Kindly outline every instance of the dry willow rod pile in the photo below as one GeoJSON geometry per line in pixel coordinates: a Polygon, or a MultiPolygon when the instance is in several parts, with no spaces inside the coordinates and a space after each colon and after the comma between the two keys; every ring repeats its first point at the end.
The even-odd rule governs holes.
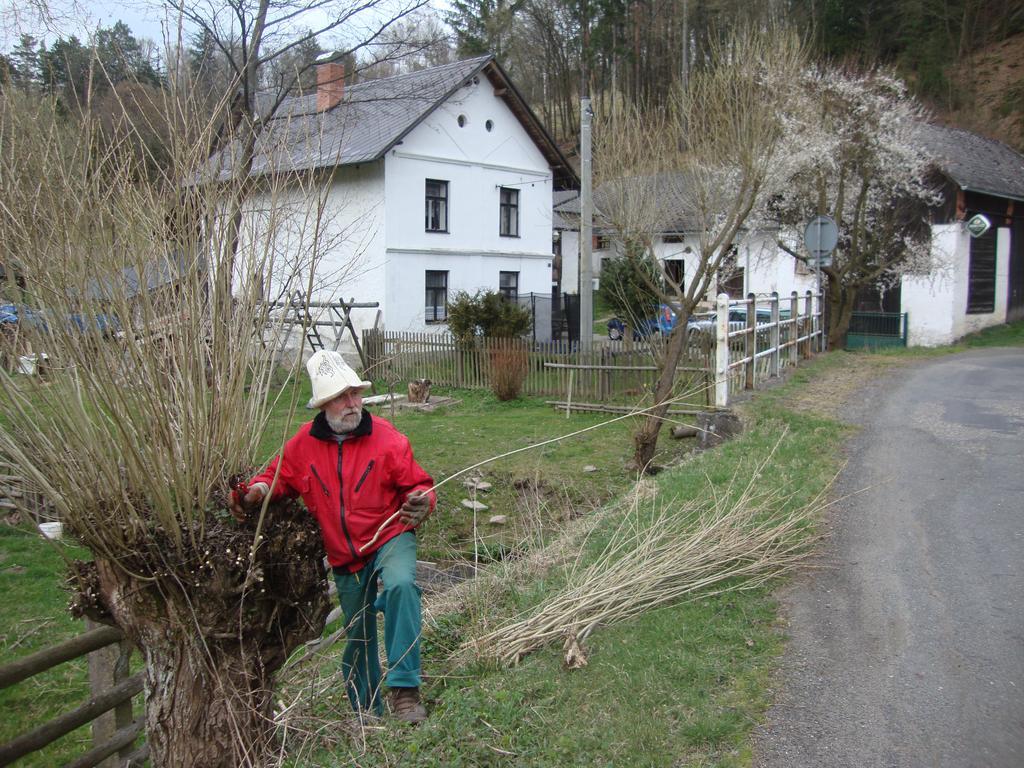
{"type": "Polygon", "coordinates": [[[678,510],[667,504],[649,520],[639,522],[639,493],[635,496],[624,519],[597,560],[578,574],[571,574],[568,585],[533,614],[465,643],[462,650],[513,665],[534,650],[557,641],[564,643],[569,666],[578,665],[579,646],[595,628],[622,622],[659,606],[699,595],[703,597],[726,592],[753,588],[798,566],[808,557],[818,536],[807,529],[826,505],[821,494],[805,506],[789,509],[792,498],[778,491],[756,491],[753,485],[766,464],[762,464],[739,496],[728,493],[690,502],[678,510]]]}

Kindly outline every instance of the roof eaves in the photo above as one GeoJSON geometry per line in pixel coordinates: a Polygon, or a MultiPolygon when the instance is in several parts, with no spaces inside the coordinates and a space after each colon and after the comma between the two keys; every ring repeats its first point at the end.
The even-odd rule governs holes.
{"type": "Polygon", "coordinates": [[[1024,201],[1024,196],[1019,195],[1003,191],[995,191],[993,190],[961,183],[954,179],[955,183],[963,189],[963,190],[985,195],[1018,201],[1024,201]]]}

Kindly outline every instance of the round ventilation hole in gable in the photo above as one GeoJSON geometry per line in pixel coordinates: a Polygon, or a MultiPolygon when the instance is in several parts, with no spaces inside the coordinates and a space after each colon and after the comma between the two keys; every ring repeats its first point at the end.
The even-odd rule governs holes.
{"type": "Polygon", "coordinates": [[[464,114],[460,114],[457,118],[457,123],[460,128],[465,126],[468,122],[468,118],[464,114]]]}
{"type": "Polygon", "coordinates": [[[488,119],[485,123],[485,128],[488,132],[492,131],[494,125],[492,120],[488,119]]]}

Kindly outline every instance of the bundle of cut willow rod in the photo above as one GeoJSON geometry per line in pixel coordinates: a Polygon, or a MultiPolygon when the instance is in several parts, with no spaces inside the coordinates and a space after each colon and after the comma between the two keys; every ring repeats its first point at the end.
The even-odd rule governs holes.
{"type": "Polygon", "coordinates": [[[467,642],[462,650],[513,666],[529,653],[551,643],[563,642],[566,648],[577,648],[595,628],[622,622],[654,608],[682,600],[753,588],[798,566],[808,557],[818,536],[809,525],[825,505],[820,496],[807,504],[793,505],[793,498],[777,491],[757,491],[754,479],[738,494],[727,492],[677,507],[661,504],[660,511],[641,516],[640,494],[636,494],[624,518],[598,559],[578,573],[570,573],[567,586],[533,613],[467,642]]]}

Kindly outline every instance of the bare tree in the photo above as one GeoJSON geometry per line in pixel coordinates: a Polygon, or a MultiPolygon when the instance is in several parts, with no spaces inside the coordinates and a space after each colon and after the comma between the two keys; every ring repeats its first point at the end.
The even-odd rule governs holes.
{"type": "MultiPolygon", "coordinates": [[[[677,367],[687,351],[687,321],[699,301],[704,298],[746,225],[756,221],[783,174],[786,160],[779,153],[785,127],[779,117],[787,86],[804,65],[804,50],[795,35],[777,32],[743,32],[713,47],[709,66],[691,75],[687,92],[677,92],[669,108],[650,111],[631,110],[601,128],[596,140],[595,165],[599,174],[600,193],[597,201],[603,221],[618,235],[626,259],[651,262],[659,278],[649,286],[662,303],[674,305],[678,317],[661,353],[653,396],[654,407],[634,435],[634,466],[641,471],[650,466],[662,424],[675,392],[677,367]],[[654,236],[681,222],[698,237],[696,251],[684,283],[675,282],[653,252],[654,236]]],[[[638,274],[650,274],[652,270],[638,270],[638,274]]]]}
{"type": "Polygon", "coordinates": [[[14,354],[37,360],[43,376],[23,377],[0,370],[0,455],[49,501],[68,533],[92,552],[90,563],[70,563],[76,595],[74,611],[120,627],[141,651],[145,662],[147,734],[154,766],[262,766],[272,762],[274,676],[297,646],[320,635],[329,607],[319,532],[306,512],[291,502],[265,509],[250,523],[238,526],[226,512],[231,476],[251,470],[275,404],[283,397],[295,413],[299,389],[273,387],[276,357],[270,353],[289,329],[263,302],[268,274],[278,291],[311,293],[318,259],[332,243],[324,242],[326,193],[320,175],[306,171],[266,174],[250,183],[200,184],[214,125],[194,126],[201,110],[188,83],[173,78],[162,99],[142,113],[124,109],[116,131],[105,131],[89,113],[67,116],[51,100],[5,91],[0,108],[0,260],[25,311],[14,354]],[[137,116],[167,126],[166,163],[145,166],[146,133],[137,116]]]}

